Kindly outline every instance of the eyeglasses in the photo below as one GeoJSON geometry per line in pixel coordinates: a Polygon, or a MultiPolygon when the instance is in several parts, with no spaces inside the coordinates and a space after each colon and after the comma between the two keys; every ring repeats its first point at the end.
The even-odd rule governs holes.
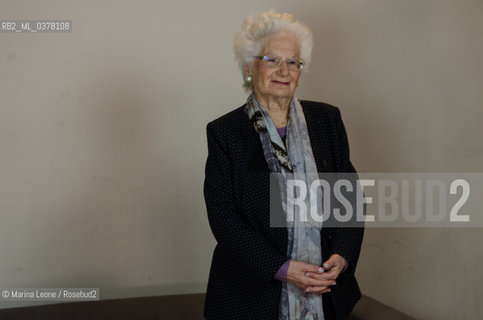
{"type": "Polygon", "coordinates": [[[299,58],[295,56],[296,57],[289,58],[285,58],[275,55],[267,55],[263,56],[254,56],[253,58],[260,60],[265,67],[272,68],[278,68],[284,60],[287,64],[287,68],[292,71],[300,71],[302,70],[304,66],[304,62],[299,58]]]}

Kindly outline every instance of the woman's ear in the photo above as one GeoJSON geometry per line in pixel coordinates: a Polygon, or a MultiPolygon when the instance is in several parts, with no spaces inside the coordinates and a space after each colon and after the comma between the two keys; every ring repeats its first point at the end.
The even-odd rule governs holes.
{"type": "Polygon", "coordinates": [[[244,64],[243,67],[243,72],[245,79],[248,75],[252,74],[250,72],[250,69],[248,65],[244,64]]]}

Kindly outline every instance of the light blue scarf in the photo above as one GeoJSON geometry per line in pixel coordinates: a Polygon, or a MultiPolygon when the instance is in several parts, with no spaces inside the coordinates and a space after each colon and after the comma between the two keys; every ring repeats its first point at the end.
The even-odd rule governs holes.
{"type": "MultiPolygon", "coordinates": [[[[246,110],[255,129],[260,135],[264,154],[271,172],[280,173],[279,178],[280,189],[282,194],[282,207],[286,216],[287,211],[286,184],[287,179],[295,177],[304,180],[308,189],[314,179],[318,179],[317,169],[310,142],[304,114],[301,105],[295,97],[291,99],[288,116],[286,139],[286,147],[279,135],[273,122],[266,110],[257,100],[253,92],[247,99],[246,110]]],[[[303,222],[296,218],[293,222],[288,222],[288,240],[287,257],[293,260],[302,261],[320,266],[322,262],[321,238],[320,233],[322,224],[313,221],[303,222]]],[[[322,304],[322,295],[318,294],[308,293],[288,282],[284,282],[281,294],[279,320],[323,320],[324,316],[322,304]]],[[[318,214],[322,215],[322,206],[320,202],[318,206],[318,214]]],[[[306,204],[309,209],[309,201],[307,196],[306,204]]]]}

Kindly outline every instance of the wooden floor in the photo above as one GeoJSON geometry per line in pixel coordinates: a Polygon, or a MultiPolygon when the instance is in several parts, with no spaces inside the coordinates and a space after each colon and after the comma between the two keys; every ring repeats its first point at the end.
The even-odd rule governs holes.
{"type": "MultiPolygon", "coordinates": [[[[187,294],[185,295],[178,295],[136,298],[97,301],[93,302],[77,302],[8,309],[0,309],[0,320],[47,320],[67,319],[71,320],[102,319],[156,319],[179,320],[203,320],[202,312],[205,298],[205,294],[187,294]]],[[[414,319],[367,296],[363,296],[356,306],[349,320],[407,320],[414,319]]]]}

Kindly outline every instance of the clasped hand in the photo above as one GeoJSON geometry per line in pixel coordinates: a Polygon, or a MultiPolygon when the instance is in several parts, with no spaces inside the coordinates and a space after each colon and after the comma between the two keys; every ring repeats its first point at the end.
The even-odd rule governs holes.
{"type": "Polygon", "coordinates": [[[289,266],[287,274],[286,281],[289,282],[307,292],[318,294],[326,293],[331,291],[330,287],[336,284],[336,280],[339,275],[344,269],[346,262],[344,258],[337,254],[333,254],[322,266],[306,263],[301,261],[291,260],[289,266]]]}

